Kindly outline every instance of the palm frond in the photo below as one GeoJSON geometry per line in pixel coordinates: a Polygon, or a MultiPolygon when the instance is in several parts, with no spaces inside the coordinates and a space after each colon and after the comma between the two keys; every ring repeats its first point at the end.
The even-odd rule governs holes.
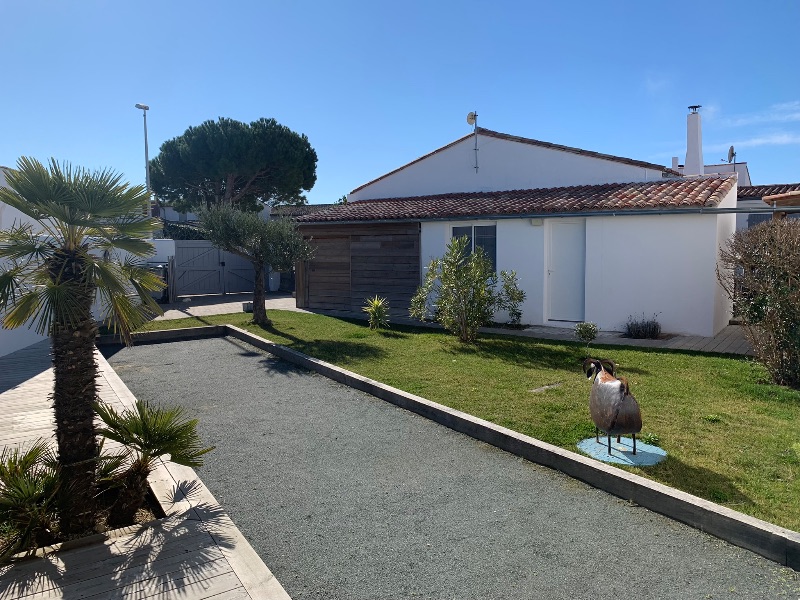
{"type": "Polygon", "coordinates": [[[95,405],[96,412],[107,427],[98,429],[100,434],[134,449],[147,464],[153,459],[168,454],[173,462],[195,468],[203,465],[201,456],[214,449],[211,447],[203,448],[196,430],[197,419],[187,419],[181,407],[165,407],[155,406],[138,400],[134,410],[127,409],[119,413],[111,406],[100,404],[95,405]]]}

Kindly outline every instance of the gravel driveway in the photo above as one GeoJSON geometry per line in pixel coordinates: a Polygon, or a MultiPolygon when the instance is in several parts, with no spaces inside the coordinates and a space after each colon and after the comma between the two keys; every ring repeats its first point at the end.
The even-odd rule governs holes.
{"type": "Polygon", "coordinates": [[[800,584],[794,571],[595,489],[563,475],[491,447],[380,400],[295,367],[239,341],[227,338],[132,347],[107,358],[138,399],[179,403],[200,419],[199,429],[205,443],[217,446],[198,473],[292,598],[339,599],[425,598],[448,599],[532,599],[799,598],[800,584]]]}

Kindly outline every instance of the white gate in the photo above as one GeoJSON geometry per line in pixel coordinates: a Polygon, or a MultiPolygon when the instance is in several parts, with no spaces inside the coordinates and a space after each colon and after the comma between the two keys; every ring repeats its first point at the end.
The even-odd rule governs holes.
{"type": "Polygon", "coordinates": [[[548,262],[549,320],[576,322],[584,320],[585,309],[585,220],[552,220],[550,228],[548,262]]]}
{"type": "Polygon", "coordinates": [[[219,294],[254,291],[254,275],[252,263],[234,254],[220,250],[207,240],[175,240],[174,278],[176,295],[219,294]]]}

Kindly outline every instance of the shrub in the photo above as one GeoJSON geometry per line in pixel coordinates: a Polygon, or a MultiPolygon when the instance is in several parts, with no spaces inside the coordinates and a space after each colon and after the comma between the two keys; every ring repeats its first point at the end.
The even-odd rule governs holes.
{"type": "Polygon", "coordinates": [[[52,543],[55,538],[53,530],[57,515],[57,493],[59,485],[58,464],[53,452],[45,441],[39,440],[27,449],[6,447],[0,453],[0,525],[2,529],[0,540],[0,564],[17,552],[52,543]]]}
{"type": "Polygon", "coordinates": [[[361,309],[368,314],[369,321],[369,328],[374,330],[389,327],[388,319],[389,303],[387,299],[377,296],[365,299],[365,306],[361,309]]]}
{"type": "Polygon", "coordinates": [[[452,239],[448,245],[444,257],[430,261],[423,285],[419,287],[411,302],[410,316],[422,320],[432,318],[457,336],[463,343],[473,343],[477,340],[478,329],[489,322],[497,309],[510,306],[517,309],[525,293],[516,287],[516,274],[502,271],[501,276],[512,292],[513,298],[508,297],[505,289],[497,291],[498,278],[489,259],[481,248],[476,248],[475,252],[469,253],[469,239],[465,236],[452,239]]]}
{"type": "Polygon", "coordinates": [[[522,313],[519,307],[526,297],[526,293],[519,288],[517,276],[516,272],[512,270],[511,272],[501,271],[502,289],[502,294],[501,307],[507,311],[509,316],[508,324],[514,326],[519,326],[521,321],[522,313]]]}
{"type": "Polygon", "coordinates": [[[596,339],[599,330],[597,325],[592,322],[582,322],[576,324],[574,328],[574,332],[577,339],[586,343],[586,348],[587,356],[589,353],[589,344],[596,339]]]}
{"type": "Polygon", "coordinates": [[[800,220],[786,219],[767,221],[749,229],[737,231],[722,250],[720,262],[723,268],[717,271],[718,281],[737,307],[745,335],[752,346],[757,359],[767,370],[775,383],[800,389],[800,220]]]}
{"type": "Polygon", "coordinates": [[[147,477],[152,472],[156,458],[168,454],[172,462],[194,468],[203,465],[202,456],[214,448],[203,448],[196,430],[197,420],[187,419],[182,408],[156,406],[138,400],[134,409],[125,409],[119,414],[113,407],[102,404],[95,404],[95,410],[105,426],[99,429],[99,433],[106,438],[123,444],[127,449],[123,459],[127,461],[125,470],[120,473],[118,482],[119,492],[115,502],[111,507],[108,519],[109,524],[122,525],[132,523],[136,512],[144,503],[148,487],[147,477]]]}
{"type": "Polygon", "coordinates": [[[661,333],[661,326],[657,319],[657,315],[653,315],[652,319],[646,319],[643,314],[640,320],[630,316],[625,326],[625,336],[636,339],[658,339],[661,333]]]}
{"type": "Polygon", "coordinates": [[[656,433],[648,432],[640,436],[641,441],[646,444],[653,446],[659,447],[661,443],[660,437],[656,433]]]}

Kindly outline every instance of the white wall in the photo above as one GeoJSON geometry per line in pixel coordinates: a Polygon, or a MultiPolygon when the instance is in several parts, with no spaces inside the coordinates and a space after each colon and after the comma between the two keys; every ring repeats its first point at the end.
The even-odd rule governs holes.
{"type": "Polygon", "coordinates": [[[155,254],[145,259],[149,262],[153,262],[166,263],[170,257],[175,256],[175,241],[172,239],[154,239],[151,240],[155,247],[155,254]]]}
{"type": "MultiPolygon", "coordinates": [[[[729,322],[731,306],[715,277],[719,246],[734,230],[735,215],[655,215],[593,217],[586,219],[585,319],[596,323],[604,331],[622,331],[629,316],[650,318],[655,314],[665,333],[713,336],[729,322]]],[[[422,277],[431,258],[443,256],[453,226],[466,224],[483,225],[495,223],[497,227],[497,270],[516,270],[521,288],[528,294],[521,307],[523,324],[547,325],[546,240],[553,220],[510,219],[494,221],[423,222],[421,229],[421,245],[422,277]]],[[[735,202],[735,189],[722,204],[735,202]]],[[[506,315],[499,313],[494,318],[499,321],[506,321],[506,315]]]]}
{"type": "Polygon", "coordinates": [[[474,137],[469,138],[349,195],[348,201],[472,191],[494,191],[591,184],[661,180],[662,176],[660,171],[528,144],[479,135],[478,172],[475,171],[474,137]]]}
{"type": "MultiPolygon", "coordinates": [[[[479,221],[423,222],[421,228],[421,276],[424,280],[427,267],[431,259],[442,257],[451,238],[452,227],[463,225],[497,225],[497,250],[498,270],[516,271],[520,288],[526,292],[526,300],[520,307],[523,313],[523,322],[527,324],[542,324],[542,317],[544,310],[544,291],[543,287],[544,273],[544,225],[532,226],[530,219],[511,219],[494,221],[483,220],[479,221]]],[[[507,313],[498,311],[494,319],[501,322],[507,321],[507,313]]]]}
{"type": "Polygon", "coordinates": [[[660,215],[656,216],[624,216],[587,219],[586,320],[594,322],[603,330],[621,331],[629,317],[650,319],[654,314],[665,332],[709,336],[714,335],[716,300],[716,262],[717,218],[713,215],[660,215]]]}

